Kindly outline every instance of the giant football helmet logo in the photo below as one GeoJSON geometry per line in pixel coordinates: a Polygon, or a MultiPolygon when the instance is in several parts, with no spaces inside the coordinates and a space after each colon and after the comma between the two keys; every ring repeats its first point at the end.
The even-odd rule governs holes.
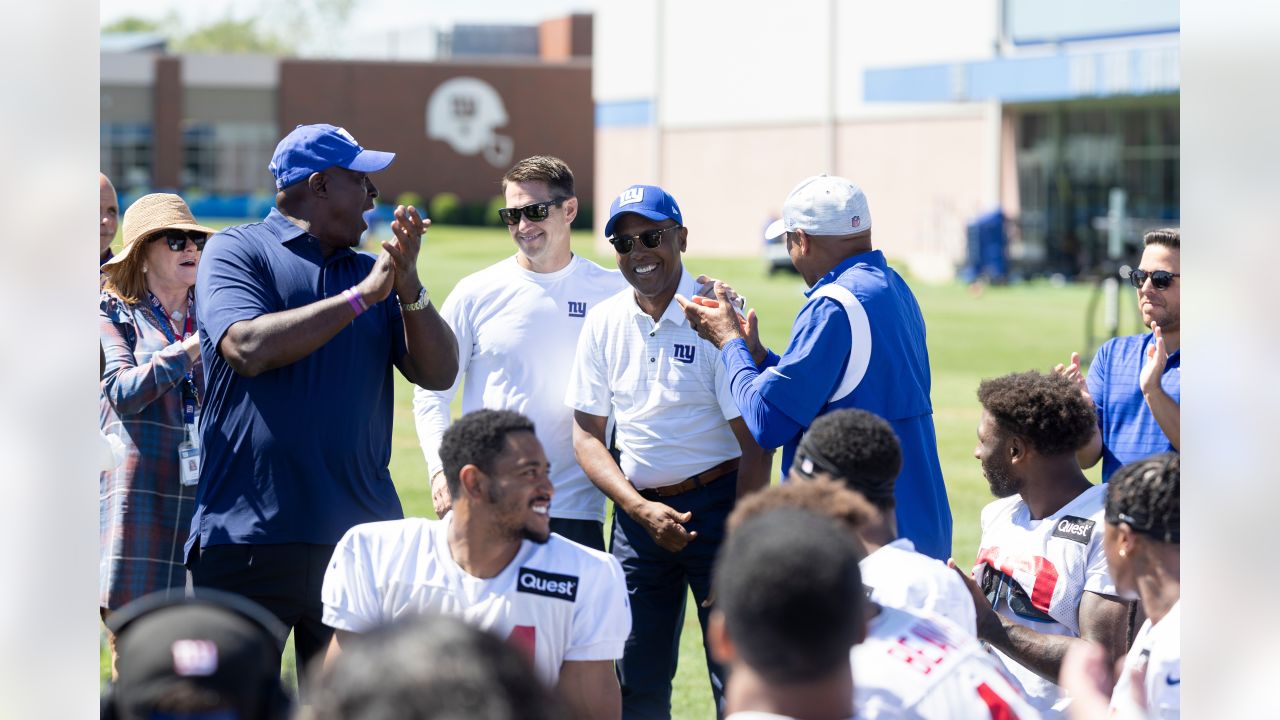
{"type": "Polygon", "coordinates": [[[499,93],[490,84],[473,77],[456,77],[443,83],[431,94],[426,107],[426,131],[429,139],[445,141],[456,152],[463,155],[481,155],[495,167],[506,168],[512,160],[513,142],[510,136],[497,134],[496,130],[510,121],[499,93]]]}

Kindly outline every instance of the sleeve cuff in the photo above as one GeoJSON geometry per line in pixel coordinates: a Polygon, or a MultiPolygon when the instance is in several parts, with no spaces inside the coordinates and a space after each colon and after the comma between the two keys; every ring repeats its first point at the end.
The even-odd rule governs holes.
{"type": "Polygon", "coordinates": [[[322,620],[323,624],[337,630],[352,632],[365,632],[372,628],[375,623],[369,622],[358,615],[345,609],[325,604],[323,609],[322,620]]]}
{"type": "Polygon", "coordinates": [[[625,644],[625,639],[598,642],[587,645],[574,647],[567,650],[564,657],[564,661],[585,661],[616,660],[622,658],[625,644]]]}

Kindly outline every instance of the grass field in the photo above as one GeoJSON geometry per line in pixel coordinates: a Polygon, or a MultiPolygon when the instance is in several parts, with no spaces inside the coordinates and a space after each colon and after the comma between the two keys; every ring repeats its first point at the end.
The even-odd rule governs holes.
{"type": "MultiPolygon", "coordinates": [[[[988,287],[978,294],[959,284],[913,285],[926,319],[932,370],[932,394],[940,457],[954,516],[954,556],[966,562],[974,556],[979,538],[978,513],[990,498],[978,464],[972,456],[979,410],[974,392],[980,379],[1033,368],[1048,369],[1077,349],[1084,354],[1084,320],[1090,287],[1035,282],[1007,287],[988,287]]],[[[692,274],[705,273],[731,282],[759,312],[764,343],[780,352],[786,345],[792,321],[803,302],[804,283],[794,274],[765,275],[762,261],[754,258],[691,258],[685,262],[692,274]]],[[[513,245],[503,229],[438,228],[431,230],[419,262],[420,274],[438,304],[461,277],[513,253],[513,245]]],[[[390,469],[408,515],[433,516],[425,464],[414,429],[410,385],[397,374],[396,403],[390,469]]],[[[681,643],[681,657],[673,697],[673,715],[677,718],[713,718],[713,713],[695,611],[690,606],[681,643]]],[[[592,252],[589,233],[575,233],[575,248],[582,254],[612,268],[613,256],[601,257],[592,252]]],[[[293,676],[292,650],[286,653],[286,675],[293,676]]],[[[689,241],[696,248],[697,236],[693,230],[689,241]]],[[[1089,476],[1097,482],[1096,469],[1089,476]]],[[[105,656],[101,669],[107,674],[105,656]]]]}

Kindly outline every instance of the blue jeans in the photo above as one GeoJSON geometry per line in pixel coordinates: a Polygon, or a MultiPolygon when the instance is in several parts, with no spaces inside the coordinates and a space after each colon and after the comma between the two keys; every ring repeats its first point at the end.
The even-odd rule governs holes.
{"type": "Polygon", "coordinates": [[[726,519],[734,506],[738,473],[730,473],[701,488],[659,500],[680,513],[692,512],[691,521],[684,526],[699,535],[677,554],[660,548],[641,525],[620,510],[614,510],[610,551],[623,567],[632,613],[632,631],[626,642],[623,659],[617,665],[622,694],[624,720],[670,719],[672,681],[676,671],[688,589],[692,589],[704,638],[704,647],[714,702],[719,718],[726,672],[712,658],[705,644],[705,636],[710,609],[700,607],[711,591],[712,565],[724,535],[726,519]]]}

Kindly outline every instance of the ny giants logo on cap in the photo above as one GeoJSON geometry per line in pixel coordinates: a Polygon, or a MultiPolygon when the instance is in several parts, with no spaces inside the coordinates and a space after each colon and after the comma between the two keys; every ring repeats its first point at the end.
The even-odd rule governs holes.
{"type": "Polygon", "coordinates": [[[565,600],[572,602],[576,600],[576,594],[579,581],[579,577],[541,571],[529,568],[520,568],[517,580],[517,588],[518,592],[535,594],[547,597],[565,600]]]}
{"type": "Polygon", "coordinates": [[[621,193],[618,198],[618,206],[630,204],[642,201],[644,196],[644,188],[634,187],[626,190],[621,193]]]}
{"type": "Polygon", "coordinates": [[[1095,526],[1095,521],[1068,515],[1058,521],[1052,536],[1066,539],[1085,544],[1089,542],[1095,526]]]}
{"type": "Polygon", "coordinates": [[[175,674],[184,677],[199,677],[212,676],[218,669],[218,649],[216,643],[210,640],[196,639],[181,639],[173,642],[171,649],[175,674]]]}

